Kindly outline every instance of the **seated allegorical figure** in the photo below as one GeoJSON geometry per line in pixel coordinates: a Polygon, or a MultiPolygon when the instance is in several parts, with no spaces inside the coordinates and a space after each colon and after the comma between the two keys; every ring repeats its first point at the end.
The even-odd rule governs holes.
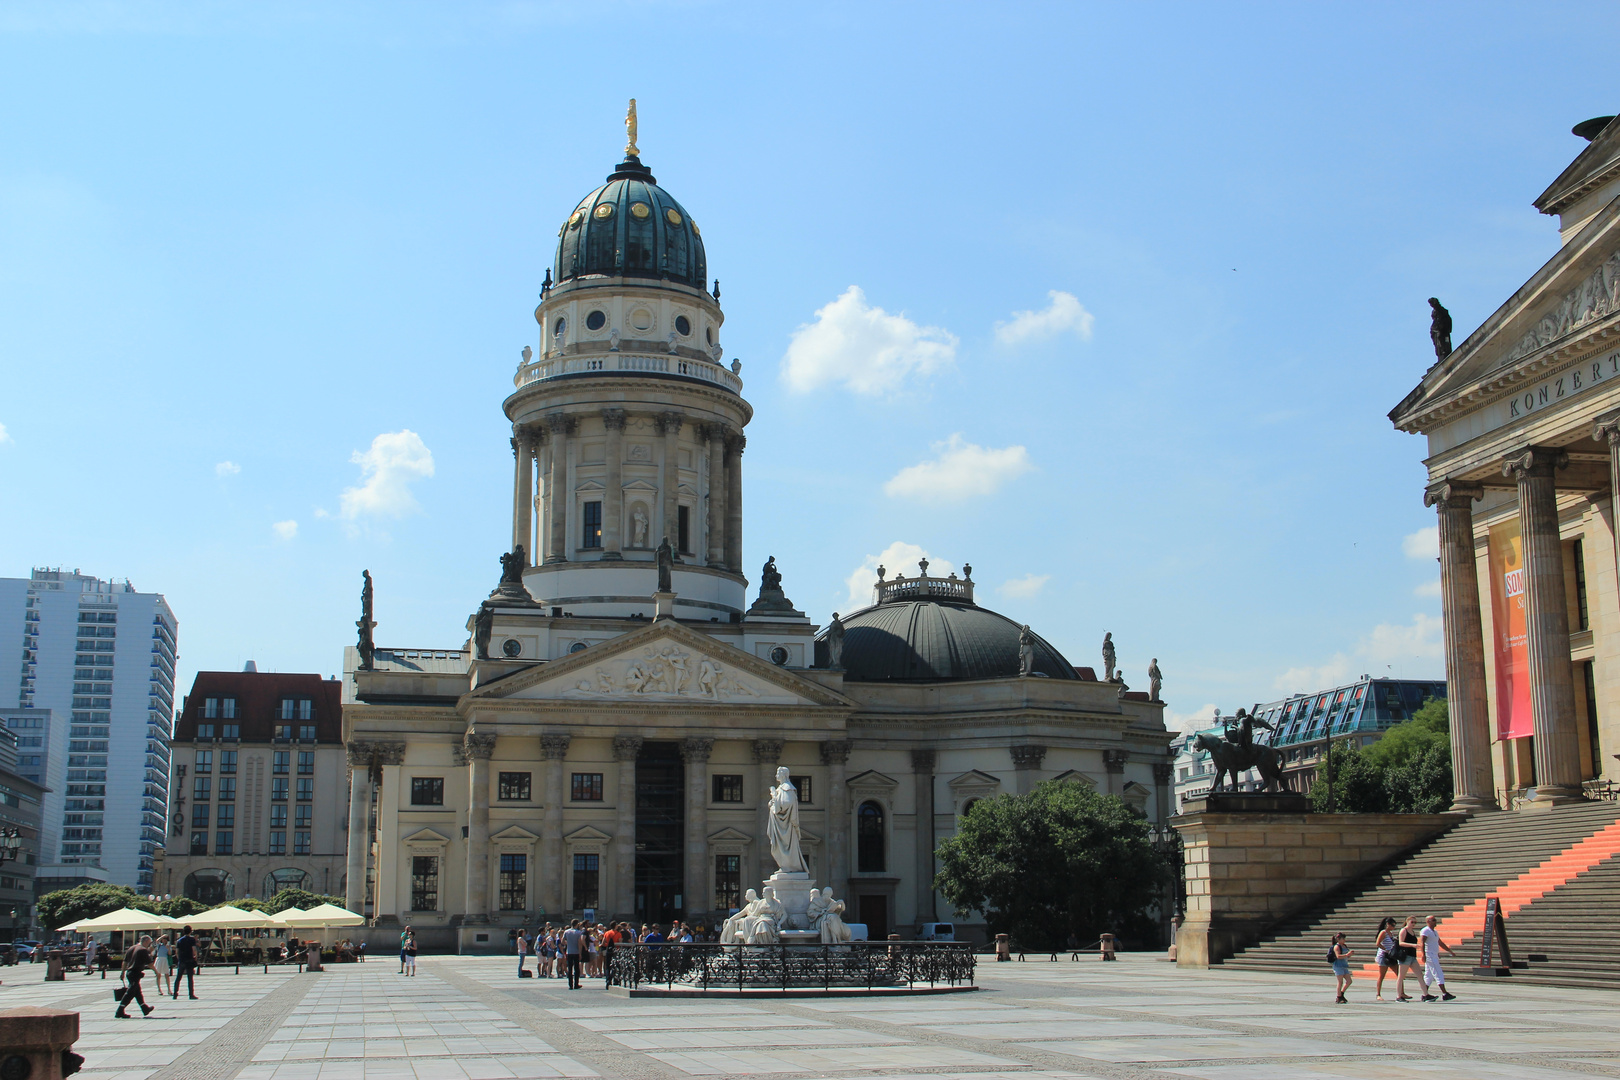
{"type": "Polygon", "coordinates": [[[777,897],[774,888],[766,886],[762,897],[752,908],[752,913],[746,922],[744,932],[745,940],[750,944],[771,944],[780,940],[780,930],[787,914],[784,906],[777,897]]]}
{"type": "Polygon", "coordinates": [[[746,891],[745,901],[736,913],[728,917],[721,926],[719,941],[726,944],[732,944],[744,939],[744,931],[749,917],[759,902],[758,894],[751,888],[746,891]]]}
{"type": "Polygon", "coordinates": [[[852,938],[852,932],[841,917],[846,908],[845,903],[833,897],[831,887],[822,891],[821,901],[826,905],[826,913],[818,920],[822,943],[841,944],[849,942],[852,938]]]}

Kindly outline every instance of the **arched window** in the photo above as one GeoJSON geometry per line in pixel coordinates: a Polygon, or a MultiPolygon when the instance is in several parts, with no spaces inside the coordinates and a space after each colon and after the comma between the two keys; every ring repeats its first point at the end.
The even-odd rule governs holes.
{"type": "Polygon", "coordinates": [[[859,872],[882,872],[886,870],[884,815],[882,807],[876,802],[868,801],[861,804],[857,813],[857,863],[859,872]]]}
{"type": "Polygon", "coordinates": [[[979,801],[980,800],[975,798],[967,801],[964,805],[960,816],[965,818],[979,801]]]}
{"type": "Polygon", "coordinates": [[[210,906],[216,906],[234,898],[234,878],[222,869],[202,869],[189,874],[183,883],[183,895],[188,898],[210,906]]]}
{"type": "Polygon", "coordinates": [[[286,868],[274,871],[264,877],[262,885],[264,899],[269,899],[284,888],[309,889],[312,883],[309,875],[305,871],[294,868],[286,868]]]}

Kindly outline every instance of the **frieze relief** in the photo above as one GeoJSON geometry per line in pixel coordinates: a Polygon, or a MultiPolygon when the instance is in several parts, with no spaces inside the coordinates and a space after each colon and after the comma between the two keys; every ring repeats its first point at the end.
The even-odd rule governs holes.
{"type": "Polygon", "coordinates": [[[1577,287],[1566,294],[1558,304],[1538,321],[1503,357],[1498,366],[1504,366],[1547,345],[1588,324],[1620,310],[1620,251],[1612,255],[1577,287]]]}
{"type": "Polygon", "coordinates": [[[743,701],[761,698],[761,692],[710,657],[692,653],[670,644],[644,647],[638,654],[608,660],[596,666],[590,675],[582,674],[566,692],[571,697],[631,697],[655,700],[680,700],[743,701]]]}

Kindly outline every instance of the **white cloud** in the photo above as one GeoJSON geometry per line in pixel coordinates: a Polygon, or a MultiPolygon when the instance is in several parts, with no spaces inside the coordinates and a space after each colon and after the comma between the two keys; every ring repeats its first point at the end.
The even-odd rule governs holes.
{"type": "Polygon", "coordinates": [[[345,489],[340,497],[342,518],[352,520],[363,515],[399,517],[420,508],[409,486],[413,481],[434,476],[435,469],[431,453],[417,434],[407,429],[375,436],[369,450],[354,452],[350,460],[361,466],[363,485],[345,489]]]}
{"type": "Polygon", "coordinates": [[[239,474],[241,470],[240,466],[233,462],[226,460],[216,464],[214,470],[217,476],[222,477],[230,476],[239,474]]]}
{"type": "Polygon", "coordinates": [[[944,442],[932,444],[937,458],[906,467],[884,484],[884,492],[890,496],[913,498],[931,502],[952,502],[993,493],[1006,483],[1034,468],[1024,446],[1017,445],[999,449],[982,447],[965,441],[958,432],[944,442]]]}
{"type": "Polygon", "coordinates": [[[1023,577],[1010,580],[999,586],[998,591],[1007,596],[1018,598],[1030,598],[1039,594],[1050,579],[1051,575],[1038,575],[1030,572],[1023,577]]]}
{"type": "Polygon", "coordinates": [[[943,328],[919,326],[901,314],[892,314],[869,304],[861,288],[851,285],[842,295],[815,313],[815,320],[796,329],[782,362],[782,375],[791,389],[804,393],[836,382],[859,394],[880,394],[893,391],[910,375],[925,375],[953,363],[958,339],[943,328]]]}
{"type": "Polygon", "coordinates": [[[0,444],[9,443],[13,441],[4,424],[0,422],[0,444]]]}
{"type": "Polygon", "coordinates": [[[1321,665],[1290,668],[1277,677],[1273,687],[1279,692],[1313,691],[1346,682],[1358,673],[1388,674],[1399,665],[1419,664],[1428,667],[1443,657],[1442,621],[1439,617],[1418,612],[1407,625],[1381,623],[1362,638],[1351,653],[1339,652],[1321,665]]]}
{"type": "Polygon", "coordinates": [[[1431,581],[1423,583],[1414,588],[1414,595],[1421,597],[1439,597],[1441,594],[1441,580],[1437,578],[1431,581]]]}
{"type": "Polygon", "coordinates": [[[921,546],[897,540],[877,555],[869,555],[846,579],[848,590],[846,611],[864,608],[874,603],[874,589],[877,579],[877,567],[885,567],[887,579],[892,580],[900,573],[912,578],[920,574],[919,559],[929,558],[929,576],[947,576],[958,571],[956,564],[934,558],[921,546]]]}
{"type": "Polygon", "coordinates": [[[1193,712],[1184,714],[1165,709],[1164,722],[1167,730],[1185,733],[1212,726],[1215,722],[1215,713],[1217,706],[1213,703],[1207,703],[1193,712]]]}
{"type": "Polygon", "coordinates": [[[1403,552],[1409,559],[1437,559],[1439,555],[1438,525],[1430,525],[1405,536],[1402,541],[1403,552]]]}
{"type": "Polygon", "coordinates": [[[994,330],[996,341],[1003,345],[1017,345],[1051,338],[1066,333],[1073,333],[1083,340],[1091,339],[1094,318],[1072,294],[1052,289],[1049,293],[1050,304],[1042,311],[1015,311],[1011,320],[997,323],[994,330]]]}
{"type": "Polygon", "coordinates": [[[290,540],[296,537],[298,530],[298,523],[295,519],[273,523],[272,528],[281,540],[290,540]]]}

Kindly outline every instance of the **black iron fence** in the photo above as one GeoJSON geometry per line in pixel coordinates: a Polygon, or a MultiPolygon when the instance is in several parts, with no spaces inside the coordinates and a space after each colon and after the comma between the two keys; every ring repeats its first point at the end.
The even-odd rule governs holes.
{"type": "Polygon", "coordinates": [[[969,942],[907,942],[883,941],[836,944],[795,944],[744,945],[708,943],[619,944],[611,951],[607,968],[608,984],[633,988],[645,985],[682,986],[697,989],[775,990],[856,989],[877,990],[926,985],[974,985],[975,959],[969,942]]]}

